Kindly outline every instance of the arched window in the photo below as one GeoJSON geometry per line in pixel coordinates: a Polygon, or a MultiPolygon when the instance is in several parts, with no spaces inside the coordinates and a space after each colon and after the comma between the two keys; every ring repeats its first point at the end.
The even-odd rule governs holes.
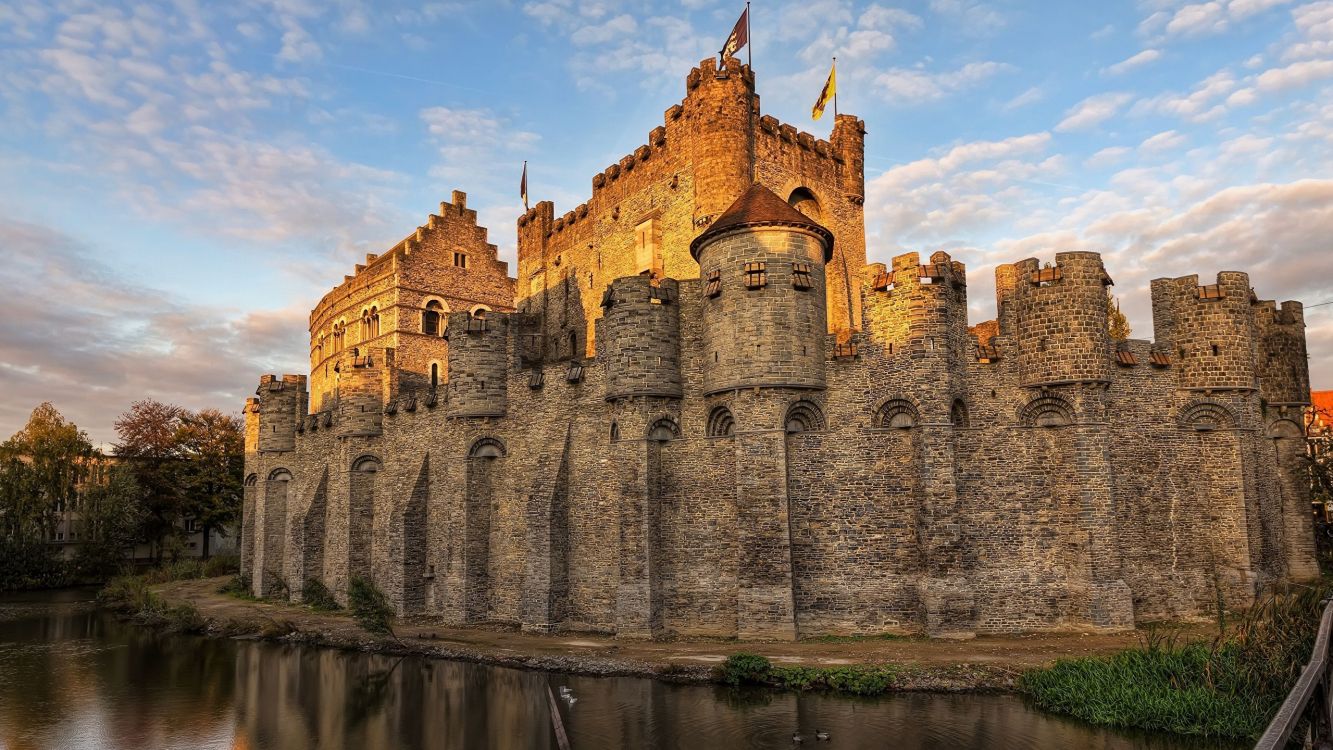
{"type": "Polygon", "coordinates": [[[485,305],[475,305],[470,311],[471,316],[476,319],[485,319],[492,309],[485,305]]]}
{"type": "Polygon", "coordinates": [[[252,473],[244,480],[244,485],[248,487],[253,487],[257,485],[258,479],[257,474],[252,473]]]}
{"type": "Polygon", "coordinates": [[[578,339],[577,332],[571,330],[569,333],[569,346],[571,358],[576,358],[579,356],[578,347],[578,339]]]}
{"type": "Polygon", "coordinates": [[[620,439],[620,433],[618,423],[613,421],[610,426],[610,438],[612,441],[616,441],[620,439]]]}
{"type": "Polygon", "coordinates": [[[816,197],[810,189],[803,187],[797,187],[788,198],[788,203],[809,218],[817,222],[823,222],[822,210],[816,197]]]}
{"type": "Polygon", "coordinates": [[[360,457],[353,462],[351,471],[370,473],[375,473],[382,470],[382,465],[378,458],[368,455],[360,457]]]}
{"type": "Polygon", "coordinates": [[[1229,429],[1235,427],[1235,419],[1229,409],[1222,405],[1211,401],[1198,401],[1190,404],[1181,410],[1179,421],[1180,426],[1200,431],[1209,431],[1217,429],[1229,429]]]}
{"type": "Polygon", "coordinates": [[[422,315],[422,332],[425,334],[438,336],[443,334],[442,318],[445,311],[444,305],[439,300],[431,300],[427,302],[422,315]]]}
{"type": "Polygon", "coordinates": [[[345,322],[341,321],[333,325],[333,353],[336,354],[342,351],[345,343],[344,339],[345,327],[345,322]]]}
{"type": "Polygon", "coordinates": [[[1058,427],[1073,424],[1074,418],[1073,408],[1062,398],[1050,395],[1037,397],[1023,407],[1020,413],[1020,423],[1027,426],[1048,427],[1058,427]]]}
{"type": "Polygon", "coordinates": [[[506,453],[503,443],[493,438],[485,437],[479,439],[474,443],[469,452],[469,458],[484,458],[491,459],[503,457],[506,453]]]}
{"type": "Polygon", "coordinates": [[[437,388],[439,384],[439,364],[434,362],[430,366],[430,379],[431,389],[433,390],[437,388]]]}
{"type": "Polygon", "coordinates": [[[724,406],[719,406],[712,410],[709,416],[707,427],[707,434],[711,437],[726,437],[734,435],[734,419],[732,413],[724,406]]]}
{"type": "Polygon", "coordinates": [[[371,314],[369,309],[362,309],[360,340],[365,341],[371,338],[371,314]]]}
{"type": "Polygon", "coordinates": [[[370,310],[369,321],[369,337],[374,338],[380,336],[380,315],[377,307],[372,307],[370,310]]]}
{"type": "Polygon", "coordinates": [[[292,476],[289,471],[284,468],[277,468],[272,471],[267,480],[271,482],[277,481],[284,482],[291,482],[292,476]]]}
{"type": "Polygon", "coordinates": [[[824,430],[823,416],[817,405],[812,402],[803,400],[794,403],[788,410],[784,422],[784,428],[787,433],[797,433],[824,430]]]}
{"type": "Polygon", "coordinates": [[[950,421],[953,426],[966,428],[970,426],[970,420],[968,410],[964,401],[960,399],[956,399],[952,405],[950,415],[950,421]]]}
{"type": "Polygon", "coordinates": [[[889,428],[906,429],[914,427],[919,422],[919,416],[915,407],[911,402],[904,399],[893,399],[886,402],[877,410],[873,426],[880,428],[889,428]]]}
{"type": "Polygon", "coordinates": [[[666,442],[677,439],[681,437],[679,428],[675,421],[668,417],[664,417],[654,422],[649,428],[647,436],[648,440],[658,442],[666,442]]]}

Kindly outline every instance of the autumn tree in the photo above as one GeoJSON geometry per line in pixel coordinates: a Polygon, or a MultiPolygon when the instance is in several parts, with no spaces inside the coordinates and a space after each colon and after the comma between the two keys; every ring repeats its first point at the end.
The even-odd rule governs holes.
{"type": "Polygon", "coordinates": [[[1119,341],[1127,340],[1132,332],[1126,317],[1121,311],[1118,302],[1108,289],[1106,297],[1108,320],[1108,330],[1112,339],[1119,341]]]}
{"type": "Polygon", "coordinates": [[[170,536],[175,536],[180,519],[182,498],[180,461],[182,457],[177,438],[184,412],[180,407],[149,399],[135,402],[114,424],[119,440],[115,445],[116,457],[128,468],[140,490],[144,513],[141,531],[143,540],[153,545],[155,556],[160,559],[164,541],[170,536]]]}
{"type": "Polygon", "coordinates": [[[181,413],[175,439],[179,455],[183,461],[179,475],[183,515],[199,522],[203,535],[202,557],[208,558],[211,532],[216,529],[225,534],[227,527],[239,519],[243,490],[244,433],[241,418],[213,409],[205,409],[193,414],[181,413]]]}

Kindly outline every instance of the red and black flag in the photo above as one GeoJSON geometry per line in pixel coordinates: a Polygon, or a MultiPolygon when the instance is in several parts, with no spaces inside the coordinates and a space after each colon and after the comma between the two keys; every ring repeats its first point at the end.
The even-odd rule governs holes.
{"type": "Polygon", "coordinates": [[[520,193],[523,203],[525,211],[529,210],[528,201],[527,172],[527,162],[524,161],[520,186],[520,193]]]}
{"type": "Polygon", "coordinates": [[[748,44],[749,26],[748,14],[749,10],[749,3],[739,18],[721,50],[721,55],[723,59],[734,54],[748,44]]]}

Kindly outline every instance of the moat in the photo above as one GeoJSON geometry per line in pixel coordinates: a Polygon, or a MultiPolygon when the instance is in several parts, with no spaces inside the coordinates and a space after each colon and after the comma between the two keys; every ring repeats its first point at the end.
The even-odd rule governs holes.
{"type": "Polygon", "coordinates": [[[298,748],[555,748],[545,696],[546,686],[571,688],[575,703],[560,702],[573,748],[789,748],[795,731],[808,736],[804,746],[838,748],[902,747],[907,748],[1193,748],[1218,746],[1179,738],[1107,731],[1030,709],[1018,696],[916,693],[869,699],[675,685],[647,679],[576,677],[412,657],[401,658],[291,645],[161,634],[120,620],[92,606],[92,591],[76,590],[0,597],[0,747],[10,750],[63,749],[243,748],[259,750],[298,748]],[[813,739],[816,728],[830,732],[827,743],[813,739]]]}

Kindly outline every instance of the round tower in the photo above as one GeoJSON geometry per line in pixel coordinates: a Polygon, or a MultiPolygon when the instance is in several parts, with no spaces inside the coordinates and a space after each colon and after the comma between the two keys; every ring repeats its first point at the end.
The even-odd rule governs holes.
{"type": "Polygon", "coordinates": [[[1056,254],[1055,265],[1042,268],[1035,258],[996,268],[996,279],[1000,302],[1001,332],[1015,338],[1021,385],[1027,386],[1106,381],[1111,377],[1106,286],[1112,283],[1104,268],[1099,254],[1090,252],[1064,252],[1056,254]]]}
{"type": "Polygon", "coordinates": [[[262,452],[278,452],[295,450],[295,438],[297,421],[302,416],[306,377],[302,375],[285,375],[280,379],[273,375],[263,375],[256,393],[259,398],[258,450],[262,452]]]}
{"type": "Polygon", "coordinates": [[[704,290],[702,333],[704,352],[704,395],[737,388],[768,387],[819,389],[825,388],[825,340],[826,336],[825,265],[832,256],[833,235],[761,185],[753,185],[691,244],[691,253],[699,264],[704,290]]]}
{"type": "Polygon", "coordinates": [[[1151,282],[1156,337],[1159,344],[1166,343],[1172,347],[1172,358],[1178,362],[1179,384],[1182,388],[1202,390],[1252,389],[1256,387],[1256,350],[1255,325],[1251,310],[1251,292],[1247,273],[1223,272],[1218,274],[1215,284],[1199,285],[1197,275],[1171,279],[1156,279],[1151,282]]]}
{"type": "Polygon", "coordinates": [[[509,315],[487,312],[484,317],[475,317],[466,311],[449,314],[447,330],[449,375],[447,409],[448,416],[471,417],[504,416],[507,408],[507,350],[509,323],[509,315]]]}
{"type": "Polygon", "coordinates": [[[613,280],[603,303],[604,312],[600,325],[602,339],[598,347],[599,358],[605,358],[607,378],[606,400],[635,396],[679,398],[682,394],[680,362],[680,331],[678,281],[664,278],[657,286],[646,276],[633,276],[613,280]]]}

